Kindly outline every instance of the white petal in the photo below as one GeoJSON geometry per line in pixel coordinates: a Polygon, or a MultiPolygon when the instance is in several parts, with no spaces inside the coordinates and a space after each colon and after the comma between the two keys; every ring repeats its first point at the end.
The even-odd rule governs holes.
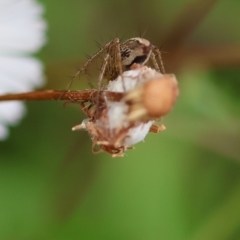
{"type": "Polygon", "coordinates": [[[109,82],[107,89],[109,91],[120,92],[124,92],[132,89],[136,87],[141,85],[147,81],[152,78],[156,78],[158,76],[162,76],[162,74],[160,73],[156,73],[156,71],[155,70],[144,66],[138,69],[126,71],[121,75],[123,76],[119,76],[113,81],[109,82]]]}
{"type": "Polygon", "coordinates": [[[46,23],[41,17],[43,10],[41,6],[36,2],[32,0],[20,0],[16,1],[12,0],[1,0],[0,9],[0,53],[30,53],[34,52],[40,48],[45,42],[45,37],[46,23]]]}
{"type": "MultiPolygon", "coordinates": [[[[145,83],[158,75],[162,75],[151,68],[143,67],[142,68],[128,71],[124,72],[122,76],[117,77],[117,79],[109,83],[107,87],[108,91],[122,92],[130,90],[145,83]],[[124,79],[124,85],[122,78],[124,79]]],[[[127,127],[129,123],[126,120],[126,116],[128,112],[128,105],[123,101],[117,102],[111,101],[107,101],[108,111],[109,129],[121,129],[127,127]]],[[[129,128],[125,142],[126,146],[131,146],[141,141],[143,141],[147,134],[154,121],[149,121],[145,123],[142,123],[136,127],[129,128]]]]}
{"type": "Polygon", "coordinates": [[[4,140],[8,137],[9,133],[7,128],[2,124],[0,122],[0,140],[4,140]]]}
{"type": "Polygon", "coordinates": [[[108,110],[109,128],[112,129],[116,128],[123,127],[124,120],[125,120],[128,109],[128,107],[125,103],[121,102],[115,102],[109,101],[107,102],[108,110]]]}
{"type": "Polygon", "coordinates": [[[44,78],[42,74],[42,69],[43,69],[42,65],[39,61],[34,58],[28,57],[16,57],[0,56],[0,94],[12,92],[16,92],[27,91],[31,90],[32,88],[41,86],[44,82],[44,78]]]}
{"type": "Polygon", "coordinates": [[[23,103],[15,101],[8,101],[10,102],[5,102],[0,104],[0,123],[5,124],[14,125],[18,124],[17,123],[22,117],[25,113],[25,107],[23,103]]]}
{"type": "Polygon", "coordinates": [[[126,145],[129,146],[135,145],[135,144],[144,140],[150,129],[154,121],[148,121],[150,122],[140,124],[139,126],[135,127],[130,129],[128,133],[128,136],[125,141],[126,145]]]}

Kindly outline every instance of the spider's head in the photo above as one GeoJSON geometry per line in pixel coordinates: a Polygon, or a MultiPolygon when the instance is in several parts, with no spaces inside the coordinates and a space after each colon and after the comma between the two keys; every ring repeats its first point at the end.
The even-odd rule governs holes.
{"type": "Polygon", "coordinates": [[[120,46],[121,55],[123,67],[126,69],[124,70],[129,70],[131,66],[135,63],[143,65],[147,62],[152,52],[152,47],[151,43],[147,40],[142,38],[131,38],[122,43],[120,46]]]}

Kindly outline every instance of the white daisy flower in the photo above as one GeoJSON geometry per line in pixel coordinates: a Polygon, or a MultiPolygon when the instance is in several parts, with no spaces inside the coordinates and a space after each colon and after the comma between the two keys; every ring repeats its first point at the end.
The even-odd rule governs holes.
{"type": "MultiPolygon", "coordinates": [[[[42,19],[43,10],[42,6],[34,0],[0,0],[0,94],[23,92],[29,91],[36,87],[42,86],[44,82],[43,71],[43,67],[39,60],[38,60],[30,55],[39,50],[45,42],[46,22],[42,19]]],[[[7,126],[17,124],[26,112],[24,104],[16,101],[0,103],[0,140],[6,139],[9,133],[7,126]]]]}

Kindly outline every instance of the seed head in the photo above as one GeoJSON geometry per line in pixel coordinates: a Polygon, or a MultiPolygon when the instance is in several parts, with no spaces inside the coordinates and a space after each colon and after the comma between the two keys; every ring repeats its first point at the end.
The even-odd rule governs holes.
{"type": "Polygon", "coordinates": [[[82,129],[86,129],[92,138],[93,144],[93,152],[105,151],[109,153],[114,157],[123,156],[127,149],[132,149],[132,146],[137,143],[144,140],[148,132],[159,132],[165,129],[164,125],[157,126],[153,124],[155,120],[160,118],[171,110],[178,95],[178,86],[174,75],[163,75],[153,69],[140,65],[134,64],[131,68],[132,70],[127,71],[113,81],[110,81],[107,87],[106,86],[107,91],[123,93],[123,99],[117,101],[105,99],[105,102],[98,103],[97,107],[101,109],[96,116],[93,110],[93,113],[84,109],[84,112],[87,113],[88,119],[84,120],[83,123],[73,128],[73,130],[82,129]],[[122,76],[124,78],[125,88],[122,84],[122,76]],[[101,149],[96,149],[97,144],[101,149]]]}

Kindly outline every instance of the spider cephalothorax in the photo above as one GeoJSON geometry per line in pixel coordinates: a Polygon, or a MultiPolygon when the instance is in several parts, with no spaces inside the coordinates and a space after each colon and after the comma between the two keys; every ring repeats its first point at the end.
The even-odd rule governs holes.
{"type": "Polygon", "coordinates": [[[135,63],[143,65],[147,62],[152,52],[152,46],[148,40],[141,38],[131,38],[120,44],[120,48],[122,63],[123,67],[125,67],[127,71],[128,70],[129,70],[131,66],[135,63]]]}

